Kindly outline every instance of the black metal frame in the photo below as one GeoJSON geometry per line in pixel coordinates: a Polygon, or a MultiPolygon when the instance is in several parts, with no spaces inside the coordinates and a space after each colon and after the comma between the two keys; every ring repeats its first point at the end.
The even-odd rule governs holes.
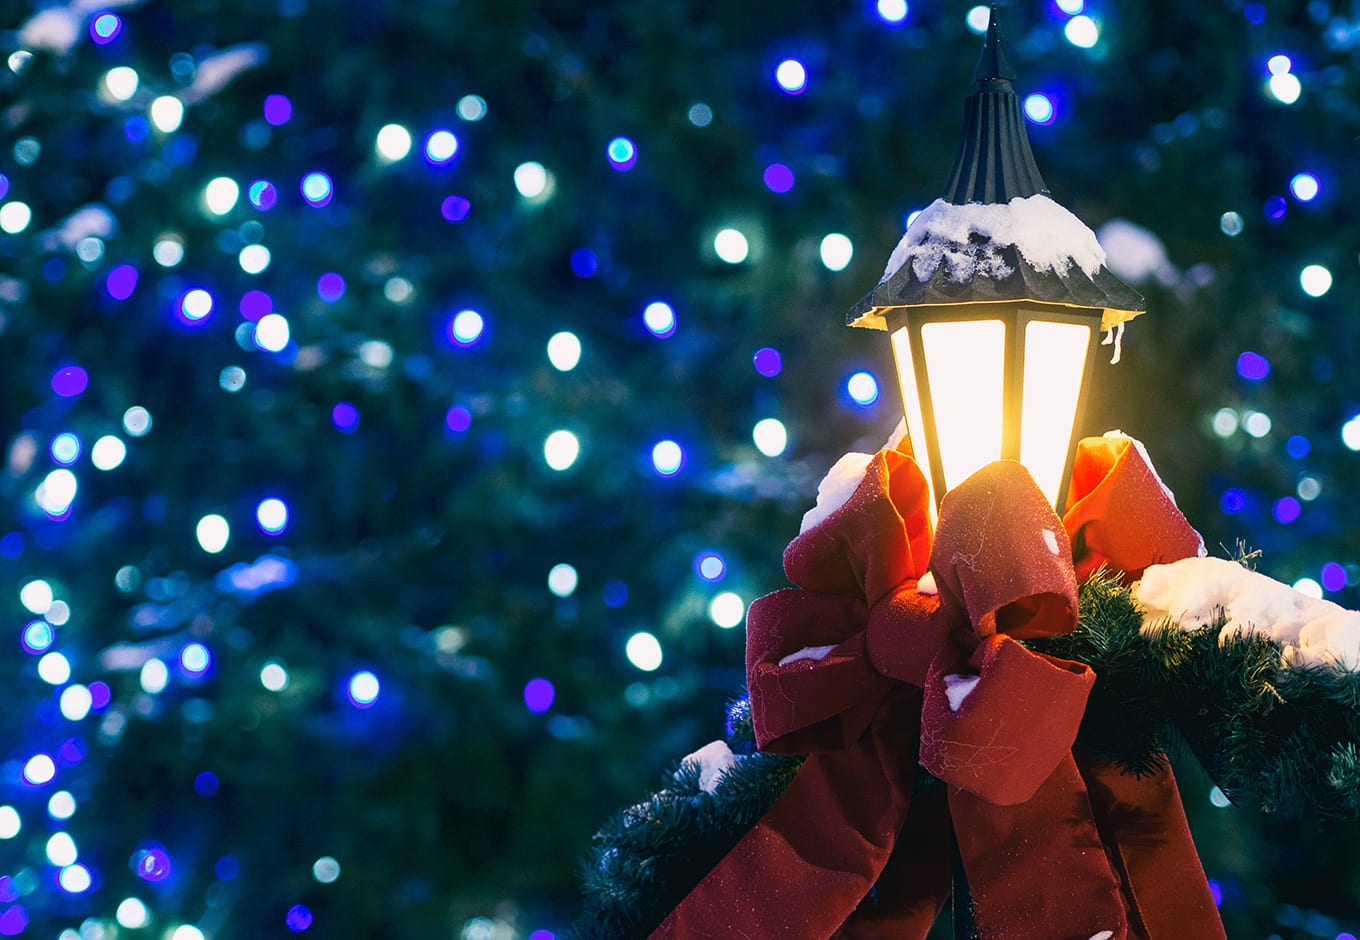
{"type": "Polygon", "coordinates": [[[1001,458],[1019,460],[1020,453],[1023,377],[1027,324],[1035,321],[1082,324],[1091,328],[1074,417],[1054,510],[1062,514],[1073,463],[1078,430],[1084,416],[1098,345],[1103,309],[1027,302],[980,303],[902,308],[886,311],[889,334],[906,326],[915,373],[912,377],[920,402],[930,464],[928,468],[937,505],[942,499],[946,489],[926,359],[921,333],[926,324],[946,322],[1000,320],[1005,328],[1002,443],[1001,458]]]}

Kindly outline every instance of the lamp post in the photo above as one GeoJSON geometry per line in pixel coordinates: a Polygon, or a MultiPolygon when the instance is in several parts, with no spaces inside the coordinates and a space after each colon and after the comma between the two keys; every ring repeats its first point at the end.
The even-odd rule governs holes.
{"type": "Polygon", "coordinates": [[[1031,152],[994,8],[975,75],[975,89],[966,102],[963,139],[943,197],[918,214],[899,243],[879,284],[848,311],[847,324],[890,331],[912,452],[930,485],[932,516],[945,492],[991,461],[1006,458],[1021,461],[1060,515],[1100,331],[1116,342],[1124,323],[1145,310],[1143,298],[1104,266],[1105,255],[1090,229],[1050,197],[1031,152]]]}

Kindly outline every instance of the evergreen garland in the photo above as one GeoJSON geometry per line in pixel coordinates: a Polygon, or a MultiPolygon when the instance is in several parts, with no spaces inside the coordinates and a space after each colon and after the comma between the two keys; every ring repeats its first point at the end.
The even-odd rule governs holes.
{"type": "MultiPolygon", "coordinates": [[[[1026,642],[1036,651],[1088,664],[1097,676],[1075,746],[1079,750],[1116,761],[1126,772],[1142,775],[1164,766],[1166,752],[1187,747],[1233,803],[1255,800],[1267,813],[1360,818],[1360,674],[1286,663],[1275,643],[1256,635],[1219,638],[1223,622],[1187,632],[1169,621],[1142,629],[1142,614],[1129,589],[1101,570],[1081,585],[1079,626],[1069,635],[1026,642]]],[[[665,786],[647,800],[622,812],[600,829],[584,868],[585,910],[573,931],[578,940],[616,940],[647,936],[739,840],[784,790],[801,764],[801,759],[755,752],[749,700],[743,696],[729,708],[727,743],[738,759],[710,794],[699,788],[699,766],[687,760],[667,776],[665,786]]],[[[922,769],[917,788],[935,783],[922,769]]]]}

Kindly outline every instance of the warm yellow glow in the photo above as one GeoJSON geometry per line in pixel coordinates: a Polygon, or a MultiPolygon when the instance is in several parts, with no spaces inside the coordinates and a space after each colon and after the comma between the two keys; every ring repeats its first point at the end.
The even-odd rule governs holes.
{"type": "Polygon", "coordinates": [[[909,439],[912,453],[927,481],[930,497],[928,501],[931,523],[934,527],[937,496],[931,478],[930,459],[921,403],[915,379],[915,369],[907,328],[903,327],[894,331],[891,337],[896,363],[896,370],[900,379],[909,439]]]}
{"type": "Polygon", "coordinates": [[[1055,505],[1062,484],[1068,450],[1072,435],[1089,345],[1092,338],[1091,327],[1083,324],[1032,321],[1026,325],[1021,424],[1020,459],[1050,503],[1055,505]]]}
{"type": "Polygon", "coordinates": [[[1006,327],[1002,320],[946,321],[923,324],[921,336],[929,381],[937,441],[946,489],[952,489],[973,473],[1001,457],[1003,436],[1006,327]]]}

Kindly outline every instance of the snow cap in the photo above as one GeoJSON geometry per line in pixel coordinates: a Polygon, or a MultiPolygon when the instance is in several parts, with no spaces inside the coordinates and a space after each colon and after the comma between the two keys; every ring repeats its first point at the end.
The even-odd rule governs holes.
{"type": "Polygon", "coordinates": [[[919,214],[899,243],[879,284],[848,311],[847,324],[885,330],[913,307],[995,302],[1033,302],[1102,310],[1101,329],[1109,329],[1146,311],[1143,297],[1113,274],[1093,233],[1076,216],[1052,200],[1032,155],[1018,98],[1011,84],[1015,74],[1007,57],[994,8],[975,74],[975,91],[966,99],[963,139],[942,198],[919,214]]]}

